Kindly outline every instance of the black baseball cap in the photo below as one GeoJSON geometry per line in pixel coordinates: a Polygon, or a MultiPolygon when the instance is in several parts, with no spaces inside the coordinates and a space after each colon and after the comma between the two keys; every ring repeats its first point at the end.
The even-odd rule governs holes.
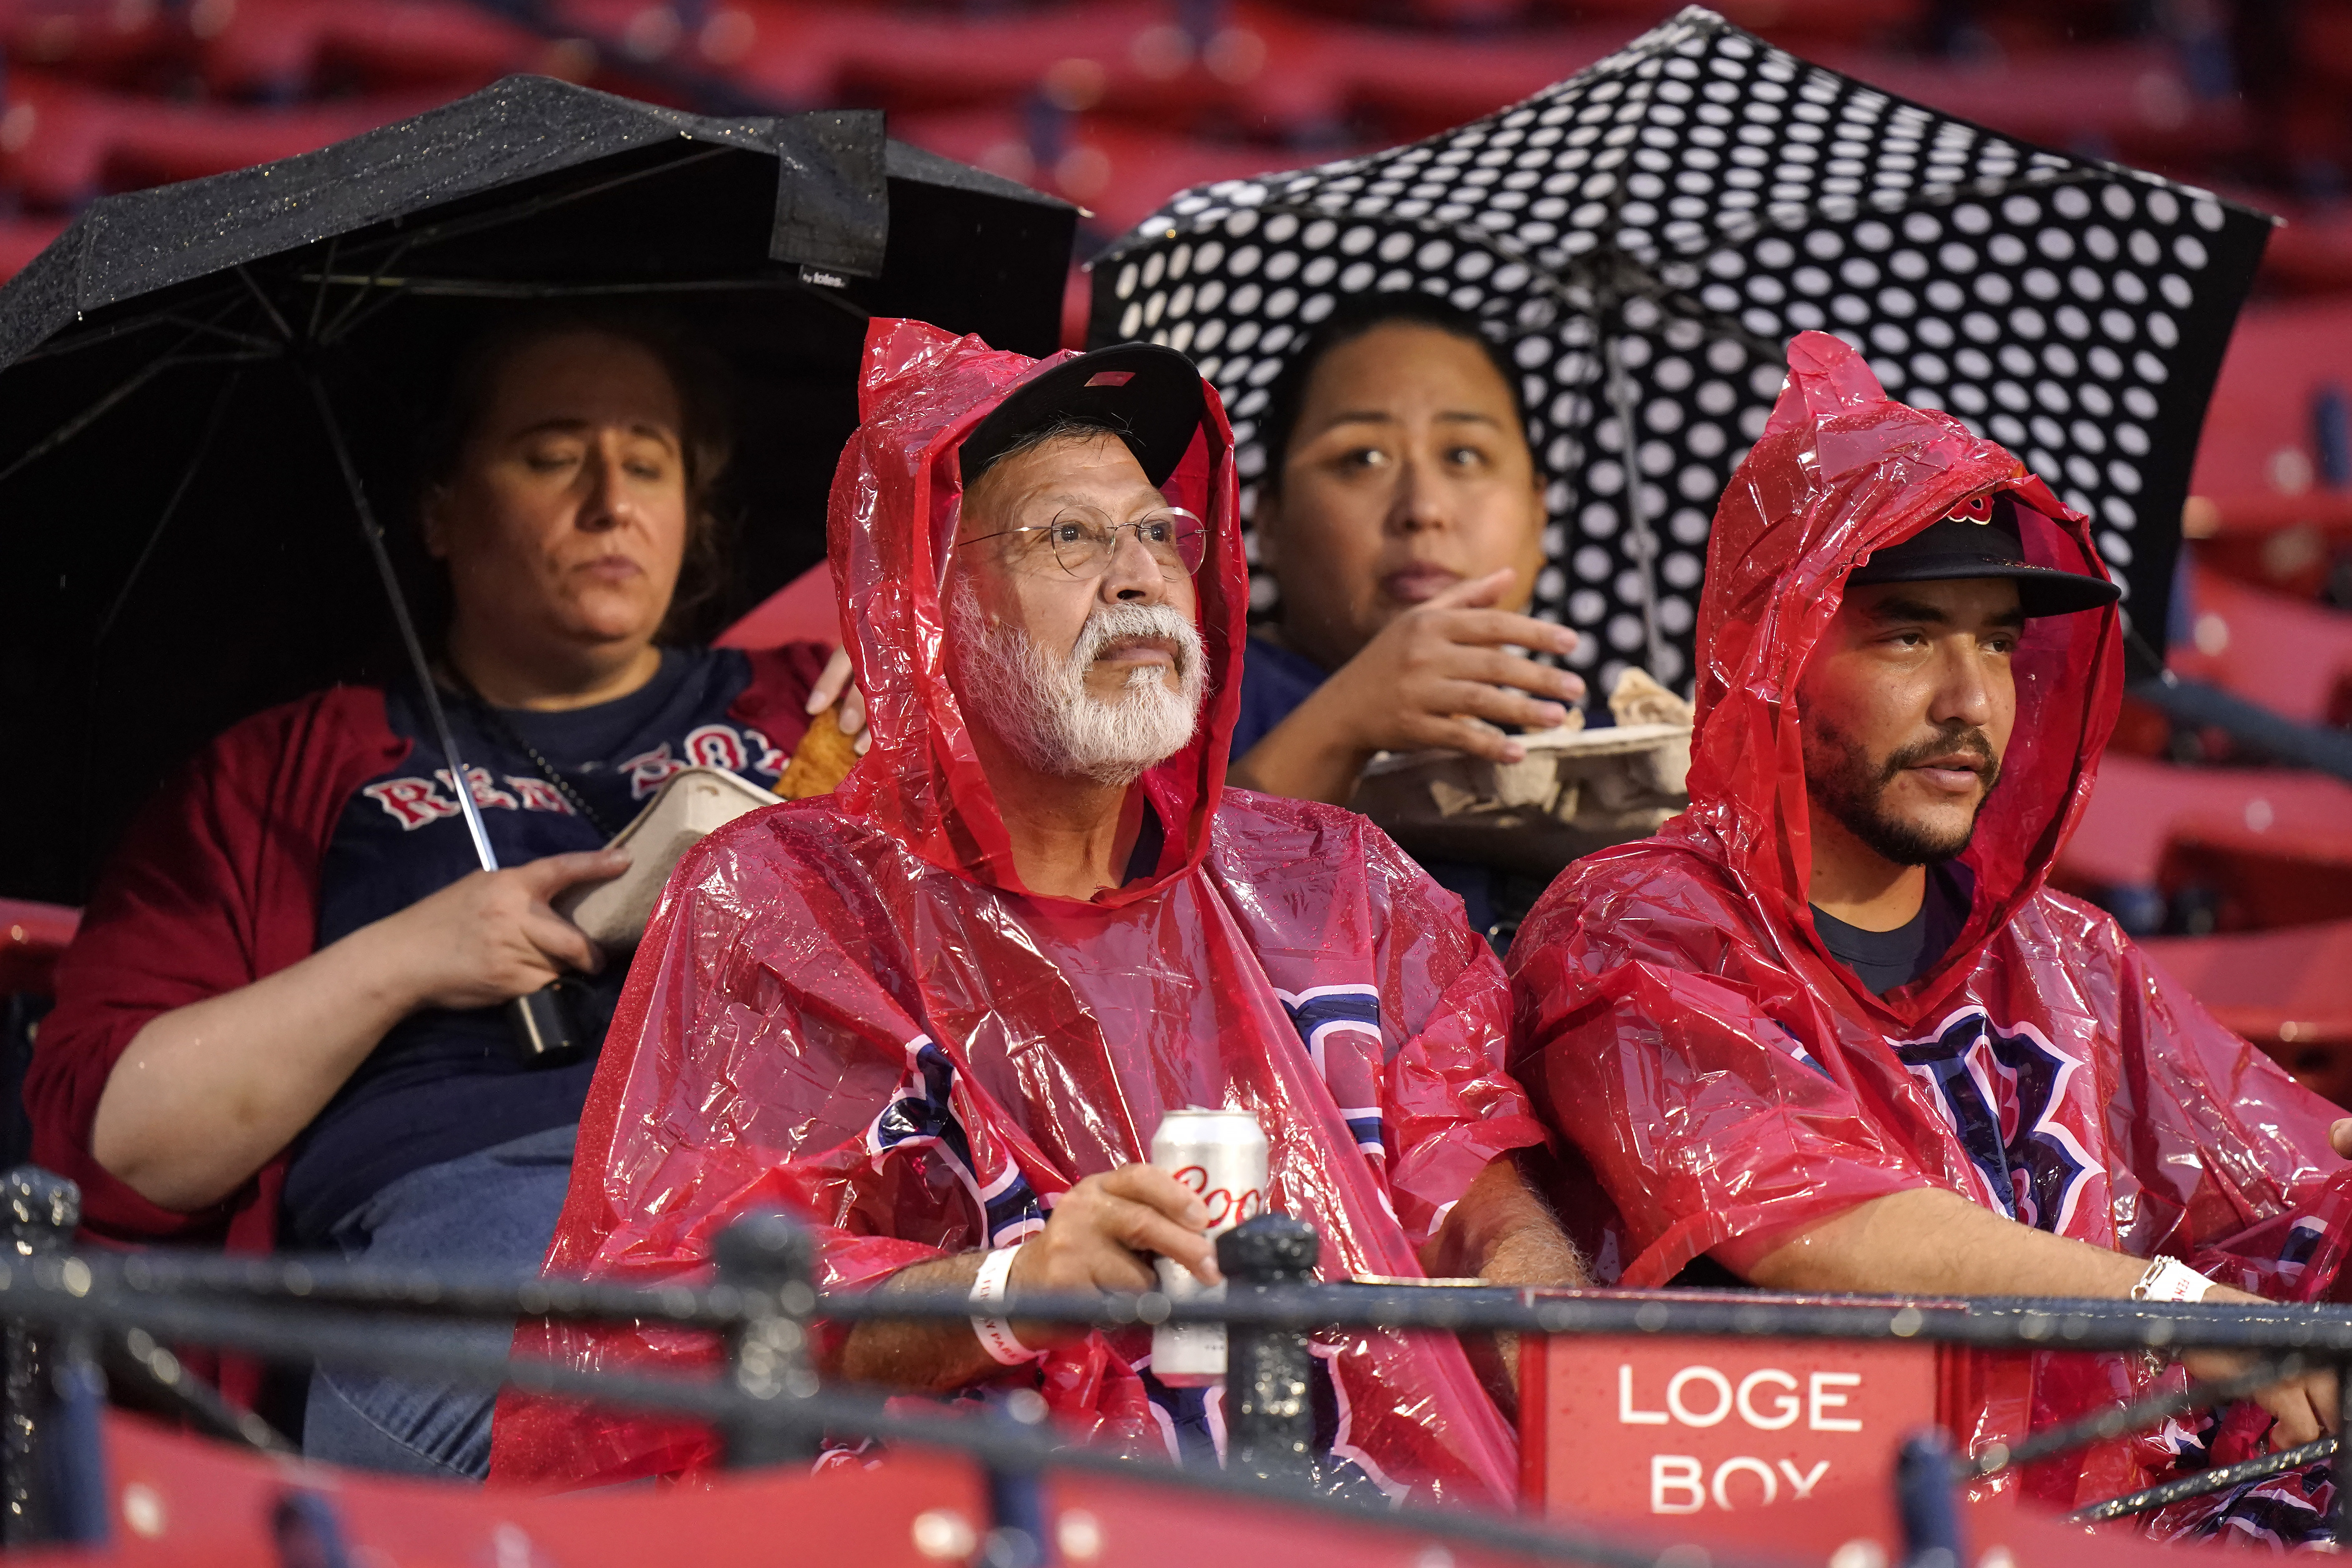
{"type": "Polygon", "coordinates": [[[1164,346],[1136,342],[1101,349],[1070,359],[1020,384],[965,437],[959,453],[961,479],[967,488],[1022,437],[1064,416],[1097,422],[1118,433],[1154,488],[1163,486],[1187,451],[1205,415],[1201,374],[1183,354],[1164,346]]]}
{"type": "Polygon", "coordinates": [[[2022,546],[2017,500],[2006,490],[1970,497],[1944,516],[1903,541],[1873,552],[1847,579],[1852,585],[1973,578],[2015,579],[2023,613],[2030,617],[2068,614],[2109,605],[2120,598],[2121,587],[2108,579],[2028,563],[2022,546]]]}

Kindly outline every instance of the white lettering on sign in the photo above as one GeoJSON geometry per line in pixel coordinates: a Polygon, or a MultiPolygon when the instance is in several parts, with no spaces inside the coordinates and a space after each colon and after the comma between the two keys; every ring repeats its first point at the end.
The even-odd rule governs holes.
{"type": "Polygon", "coordinates": [[[1733,1476],[1741,1473],[1753,1474],[1761,1479],[1763,1489],[1759,1505],[1769,1505],[1777,1500],[1779,1488],[1777,1477],[1771,1468],[1759,1459],[1747,1457],[1733,1457],[1718,1466],[1712,1479],[1710,1494],[1717,1508],[1728,1511],[1735,1508],[1727,1494],[1727,1481],[1733,1476]]]}
{"type": "Polygon", "coordinates": [[[1734,1392],[1728,1379],[1717,1369],[1703,1365],[1685,1368],[1675,1374],[1667,1385],[1666,1401],[1669,1411],[1683,1425],[1695,1427],[1710,1427],[1722,1422],[1729,1413],[1735,1401],[1734,1392]],[[1702,1381],[1713,1385],[1717,1397],[1711,1409],[1703,1414],[1693,1410],[1684,1401],[1684,1390],[1693,1381],[1702,1381]]]}
{"type": "Polygon", "coordinates": [[[1863,1424],[1858,1420],[1823,1415],[1824,1408],[1844,1406],[1849,1403],[1847,1394],[1827,1392],[1830,1387],[1853,1388],[1859,1385],[1861,1377],[1854,1373],[1816,1372],[1811,1374],[1809,1428],[1817,1431],[1860,1432],[1863,1424]]]}
{"type": "Polygon", "coordinates": [[[1825,1459],[1817,1462],[1809,1473],[1801,1476],[1792,1461],[1781,1458],[1778,1463],[1780,1470],[1789,1479],[1796,1498],[1802,1500],[1810,1496],[1813,1488],[1829,1468],[1829,1461],[1825,1459]]]}
{"type": "Polygon", "coordinates": [[[1635,1410],[1633,1406],[1633,1367],[1629,1364],[1621,1364],[1619,1383],[1619,1417],[1622,1425],[1665,1425],[1669,1418],[1664,1411],[1635,1410]]]}
{"type": "Polygon", "coordinates": [[[1750,1373],[1738,1385],[1737,1402],[1740,1415],[1750,1426],[1762,1430],[1781,1430],[1797,1421],[1802,1403],[1795,1396],[1798,1382],[1788,1373],[1778,1369],[1765,1368],[1750,1373]],[[1786,1391],[1774,1396],[1771,1403],[1777,1415],[1769,1417],[1759,1413],[1752,1401],[1758,1384],[1774,1383],[1786,1391]]]}
{"type": "Polygon", "coordinates": [[[1788,1429],[1803,1415],[1810,1430],[1826,1432],[1860,1432],[1864,1427],[1859,1420],[1832,1414],[1851,1404],[1849,1391],[1860,1387],[1860,1374],[1815,1371],[1802,1386],[1793,1374],[1775,1367],[1752,1370],[1735,1387],[1725,1373],[1702,1363],[1679,1369],[1665,1384],[1663,1410],[1639,1407],[1634,1384],[1634,1369],[1631,1363],[1620,1364],[1618,1382],[1618,1417],[1622,1425],[1663,1426],[1670,1422],[1702,1430],[1722,1424],[1735,1410],[1749,1427],[1768,1432],[1788,1429]],[[1693,1385],[1704,1385],[1712,1394],[1697,1392],[1693,1385]]]}
{"type": "Polygon", "coordinates": [[[1733,1500],[1733,1479],[1750,1476],[1760,1484],[1760,1494],[1752,1506],[1768,1506],[1779,1500],[1781,1479],[1785,1478],[1794,1499],[1809,1498],[1830,1467],[1824,1459],[1801,1473],[1792,1460],[1780,1459],[1777,1469],[1761,1458],[1738,1455],[1723,1460],[1709,1476],[1698,1457],[1663,1454],[1651,1457],[1651,1512],[1658,1514],[1687,1514],[1701,1511],[1710,1500],[1718,1510],[1733,1512],[1739,1505],[1733,1500]]]}
{"type": "Polygon", "coordinates": [[[1705,1505],[1706,1495],[1700,1479],[1704,1472],[1698,1458],[1682,1456],[1654,1455],[1652,1459],[1651,1476],[1652,1513],[1686,1514],[1699,1511],[1705,1505]],[[1686,1501],[1668,1502],[1665,1496],[1670,1489],[1685,1494],[1686,1501]]]}

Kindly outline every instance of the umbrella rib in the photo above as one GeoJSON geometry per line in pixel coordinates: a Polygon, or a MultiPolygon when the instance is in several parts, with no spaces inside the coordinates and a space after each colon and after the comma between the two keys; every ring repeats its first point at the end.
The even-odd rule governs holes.
{"type": "Polygon", "coordinates": [[[457,747],[426,655],[364,488],[323,384],[313,369],[304,374],[334,454],[361,531],[391,609],[406,656],[420,687],[420,699],[449,768],[451,784],[482,870],[495,872],[500,868],[473,794],[472,780],[457,747]]]}
{"type": "Polygon", "coordinates": [[[232,268],[233,273],[259,304],[278,330],[283,342],[289,346],[299,342],[291,328],[276,304],[253,279],[248,268],[240,263],[232,268]]]}
{"type": "Polygon", "coordinates": [[[330,343],[340,342],[352,329],[373,314],[375,310],[398,295],[373,296],[366,289],[374,280],[382,278],[385,268],[397,264],[407,254],[408,245],[404,242],[393,247],[371,273],[365,275],[371,284],[360,288],[328,325],[321,341],[330,343]]]}
{"type": "Polygon", "coordinates": [[[183,501],[219,432],[241,373],[231,373],[217,395],[196,447],[189,458],[173,491],[102,620],[91,643],[94,648],[103,646],[144,573],[159,543],[183,501]]]}
{"type": "Polygon", "coordinates": [[[194,364],[253,363],[266,356],[253,354],[181,355],[170,353],[156,358],[114,389],[52,431],[50,435],[29,447],[0,471],[1,483],[31,463],[64,444],[166,370],[194,364]]]}
{"type": "Polygon", "coordinates": [[[328,286],[327,279],[332,275],[335,261],[341,241],[341,235],[330,237],[317,288],[313,292],[308,325],[309,341],[314,343],[320,342],[320,334],[328,286]]]}
{"type": "MultiPolygon", "coordinates": [[[[176,326],[192,334],[210,334],[252,349],[276,352],[278,345],[271,340],[223,325],[217,319],[208,320],[193,317],[173,310],[137,318],[60,337],[26,353],[11,363],[15,366],[59,357],[119,340],[127,335],[160,325],[176,326]]],[[[220,314],[228,313],[226,305],[220,314]]]]}

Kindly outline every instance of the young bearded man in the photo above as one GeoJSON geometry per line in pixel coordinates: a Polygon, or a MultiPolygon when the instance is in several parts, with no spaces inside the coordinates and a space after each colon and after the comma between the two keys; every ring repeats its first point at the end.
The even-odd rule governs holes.
{"type": "MultiPolygon", "coordinates": [[[[1515,1069],[1614,1205],[1595,1267],[1633,1286],[1723,1278],[1788,1291],[2227,1300],[2315,1297],[2331,1286],[2345,1240],[2346,1180],[2330,1132],[2338,1114],[2217,1024],[2096,910],[2043,886],[2086,795],[2121,698],[2117,597],[2074,513],[2010,456],[1947,416],[1891,402],[1854,351],[1812,332],[1792,343],[1790,384],[1717,514],[1702,612],[1691,810],[1654,838],[1580,861],[1538,903],[1514,945],[1515,1069]]],[[[2112,1449],[2031,1477],[2029,1489],[2066,1505],[2119,1493],[2181,1455],[2299,1445],[2336,1426],[2334,1378],[2318,1373],[2268,1389],[2213,1433],[2112,1449]]],[[[2147,1375],[2135,1364],[2045,1357],[2030,1373],[2036,1425],[2130,1394],[2147,1375]]],[[[2265,1484],[2259,1527],[2290,1538],[2325,1527],[2326,1482],[2307,1471],[2265,1484]]],[[[2238,1504],[2225,1493],[2164,1528],[2206,1531],[2238,1504]]],[[[2183,1356],[2200,1377],[2238,1370],[2230,1355],[2183,1356]]]]}
{"type": "MultiPolygon", "coordinates": [[[[551,1267],[646,1284],[702,1268],[715,1231],[748,1209],[786,1207],[816,1228],[825,1288],[970,1292],[972,1323],[847,1325],[820,1337],[825,1373],[909,1392],[1036,1389],[1066,1424],[1116,1446],[1205,1448],[1218,1440],[1216,1402],[1150,1376],[1148,1339],[1002,1320],[989,1307],[1010,1291],[1149,1289],[1154,1253],[1216,1279],[1200,1197],[1144,1161],[1162,1114],[1190,1105],[1248,1110],[1270,1141],[1269,1206],[1316,1225],[1325,1275],[1449,1273],[1528,1284],[1580,1280],[1577,1258],[1513,1159],[1544,1137],[1504,1068],[1507,985],[1453,900],[1360,816],[1223,788],[1248,596],[1226,426],[1213,392],[1173,351],[1134,344],[1044,365],[914,323],[877,321],[869,335],[862,413],[834,486],[831,545],[875,743],[835,795],[761,812],[712,837],[682,866],[644,943],[593,1096],[551,1267]]],[[[1457,1342],[1376,1333],[1339,1337],[1318,1349],[1329,1452],[1382,1488],[1508,1500],[1515,1470],[1511,1433],[1457,1342]]],[[[495,1474],[584,1483],[707,1464],[708,1439],[519,1402],[499,1417],[495,1474]]],[[[651,1365],[709,1355],[708,1345],[656,1331],[546,1330],[532,1347],[577,1364],[651,1365]]]]}

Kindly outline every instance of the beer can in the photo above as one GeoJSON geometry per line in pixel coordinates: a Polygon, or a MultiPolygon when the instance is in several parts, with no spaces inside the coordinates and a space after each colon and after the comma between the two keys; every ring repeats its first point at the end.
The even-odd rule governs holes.
{"type": "MultiPolygon", "coordinates": [[[[1209,1211],[1211,1238],[1265,1210],[1269,1142],[1255,1118],[1248,1111],[1192,1108],[1166,1112],[1151,1142],[1151,1164],[1169,1173],[1201,1199],[1209,1211]]],[[[1154,1329],[1150,1371],[1169,1386],[1202,1386],[1222,1382],[1226,1369],[1226,1332],[1223,1324],[1160,1324],[1154,1329]]],[[[1224,1286],[1206,1287],[1185,1266],[1162,1257],[1155,1264],[1160,1290],[1172,1300],[1223,1299],[1224,1286]]]]}

